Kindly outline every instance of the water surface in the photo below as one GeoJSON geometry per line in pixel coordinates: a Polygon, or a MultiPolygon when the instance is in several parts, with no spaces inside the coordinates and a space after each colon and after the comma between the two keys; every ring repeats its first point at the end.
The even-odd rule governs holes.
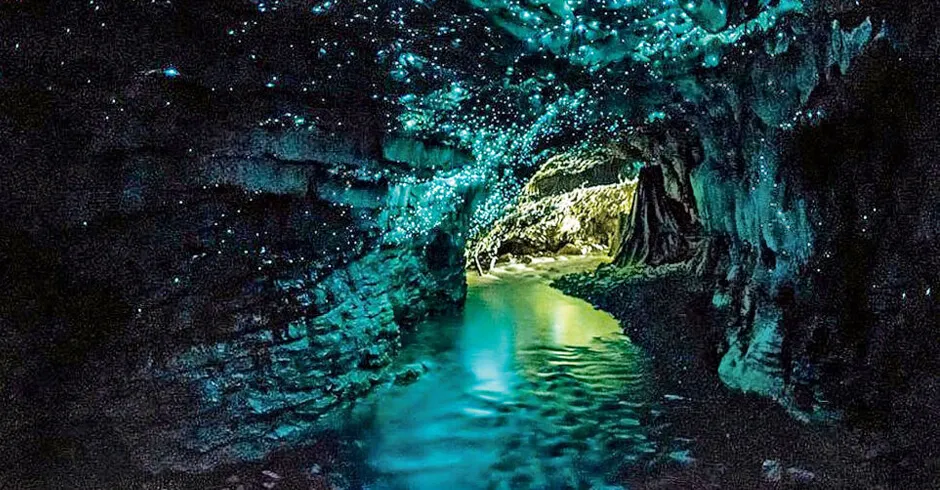
{"type": "Polygon", "coordinates": [[[660,430],[663,394],[658,393],[650,375],[650,360],[624,335],[615,319],[581,300],[567,296],[547,285],[558,265],[542,264],[513,271],[498,269],[493,276],[470,278],[466,306],[461,312],[423,324],[401,356],[401,362],[424,362],[430,370],[415,383],[386,391],[360,406],[369,467],[376,476],[371,488],[407,489],[482,488],[602,488],[622,480],[624,475],[665,454],[682,458],[681,441],[669,440],[660,430]]]}

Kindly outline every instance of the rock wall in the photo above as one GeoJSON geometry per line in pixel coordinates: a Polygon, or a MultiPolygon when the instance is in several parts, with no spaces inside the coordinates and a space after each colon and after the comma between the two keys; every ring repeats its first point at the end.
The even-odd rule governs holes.
{"type": "MultiPolygon", "coordinates": [[[[440,202],[424,182],[412,180],[408,161],[391,165],[382,160],[382,142],[367,108],[342,120],[355,130],[335,131],[291,118],[258,125],[254,117],[268,109],[247,107],[241,114],[224,110],[231,103],[194,87],[199,100],[173,100],[167,120],[148,132],[147,104],[167,96],[159,81],[143,82],[134,91],[139,102],[116,137],[111,129],[76,124],[62,128],[61,140],[39,146],[48,128],[22,132],[7,142],[12,165],[4,165],[0,180],[12,202],[3,208],[3,293],[0,386],[9,414],[0,425],[0,452],[7,468],[28,461],[90,460],[106,468],[124,454],[148,470],[202,471],[221,464],[262,458],[271,451],[302,444],[329,425],[330,415],[390,377],[384,370],[399,347],[401,332],[430,314],[459,306],[465,293],[462,235],[469,217],[465,192],[454,192],[452,202],[440,202]],[[382,238],[402,219],[433,202],[439,213],[432,226],[387,242],[382,238]],[[82,151],[57,145],[84,140],[89,145],[82,151]]],[[[75,116],[53,105],[43,107],[45,125],[75,116]]],[[[5,130],[20,131],[16,114],[2,120],[5,130]]]]}
{"type": "Polygon", "coordinates": [[[936,181],[939,145],[934,122],[938,114],[936,28],[926,26],[923,19],[936,18],[936,7],[921,3],[901,6],[878,2],[862,6],[839,2],[819,2],[807,7],[806,15],[759,43],[741,48],[748,52],[710,73],[690,75],[679,87],[668,120],[645,129],[636,136],[648,154],[660,146],[659,156],[645,158],[663,169],[665,194],[683,203],[692,221],[702,223],[701,236],[687,236],[695,244],[684,259],[686,270],[703,278],[713,321],[723,325],[723,334],[714,340],[721,359],[713,367],[727,386],[775,398],[801,418],[828,418],[843,410],[878,410],[924,428],[935,422],[932,415],[917,414],[914,405],[935,407],[940,399],[933,375],[939,346],[932,341],[937,309],[934,290],[940,259],[933,243],[940,230],[937,212],[938,193],[928,182],[936,181]]]}
{"type": "MultiPolygon", "coordinates": [[[[109,387],[94,393],[94,401],[80,403],[80,407],[106,407],[104,413],[124,440],[131,441],[135,455],[148,469],[204,470],[222,463],[259,460],[273,450],[309,443],[322,430],[333,427],[325,417],[393,378],[384,370],[400,346],[401,333],[427,315],[460,305],[465,285],[459,261],[450,269],[429,266],[430,254],[460,257],[458,243],[438,244],[433,248],[422,246],[371,250],[344,266],[328,270],[321,279],[311,279],[318,271],[301,269],[299,275],[279,279],[277,288],[284,292],[283,302],[300,306],[295,314],[278,311],[277,306],[249,294],[236,299],[225,309],[236,313],[232,322],[215,326],[221,328],[214,339],[186,344],[186,348],[163,358],[147,358],[127,372],[117,373],[105,363],[95,370],[93,386],[109,387]]],[[[178,304],[168,304],[163,314],[184,315],[186,310],[178,304]]],[[[100,415],[96,410],[86,415],[90,418],[100,415]]],[[[140,328],[154,325],[148,320],[140,328]]]]}

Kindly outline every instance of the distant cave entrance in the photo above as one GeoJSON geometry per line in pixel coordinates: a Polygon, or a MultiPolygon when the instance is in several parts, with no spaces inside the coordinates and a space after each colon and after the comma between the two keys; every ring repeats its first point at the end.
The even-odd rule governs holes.
{"type": "Polygon", "coordinates": [[[563,152],[547,160],[526,184],[517,203],[482,236],[468,247],[468,266],[482,275],[498,264],[528,263],[540,257],[608,255],[618,267],[637,264],[653,266],[687,260],[694,252],[692,241],[700,232],[686,173],[689,155],[683,155],[655,146],[658,139],[643,136],[626,143],[615,143],[563,152]]]}
{"type": "Polygon", "coordinates": [[[635,190],[636,160],[629,149],[611,145],[565,151],[548,159],[536,172],[524,187],[518,201],[481,237],[468,247],[468,265],[482,274],[497,264],[528,263],[540,257],[557,256],[605,255],[619,246],[621,214],[629,212],[635,190]]]}

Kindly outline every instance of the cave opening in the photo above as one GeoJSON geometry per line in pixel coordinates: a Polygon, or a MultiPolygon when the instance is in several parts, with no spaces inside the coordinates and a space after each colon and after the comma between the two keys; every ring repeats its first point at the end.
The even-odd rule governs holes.
{"type": "Polygon", "coordinates": [[[580,144],[566,151],[561,151],[540,163],[501,216],[467,246],[468,263],[480,276],[497,265],[527,264],[537,260],[568,256],[614,256],[619,249],[623,224],[622,217],[630,214],[637,183],[639,168],[643,165],[639,151],[627,144],[610,142],[602,145],[580,144]]]}

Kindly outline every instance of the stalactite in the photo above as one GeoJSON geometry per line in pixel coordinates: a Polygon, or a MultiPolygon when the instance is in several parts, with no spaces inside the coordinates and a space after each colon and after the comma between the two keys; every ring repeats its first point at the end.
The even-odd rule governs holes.
{"type": "Polygon", "coordinates": [[[691,218],[685,210],[683,204],[672,198],[666,192],[662,169],[657,164],[641,168],[633,206],[629,215],[623,217],[622,229],[626,230],[615,257],[615,264],[622,266],[639,264],[648,265],[657,265],[677,262],[687,259],[691,250],[689,238],[695,229],[691,218]]]}

